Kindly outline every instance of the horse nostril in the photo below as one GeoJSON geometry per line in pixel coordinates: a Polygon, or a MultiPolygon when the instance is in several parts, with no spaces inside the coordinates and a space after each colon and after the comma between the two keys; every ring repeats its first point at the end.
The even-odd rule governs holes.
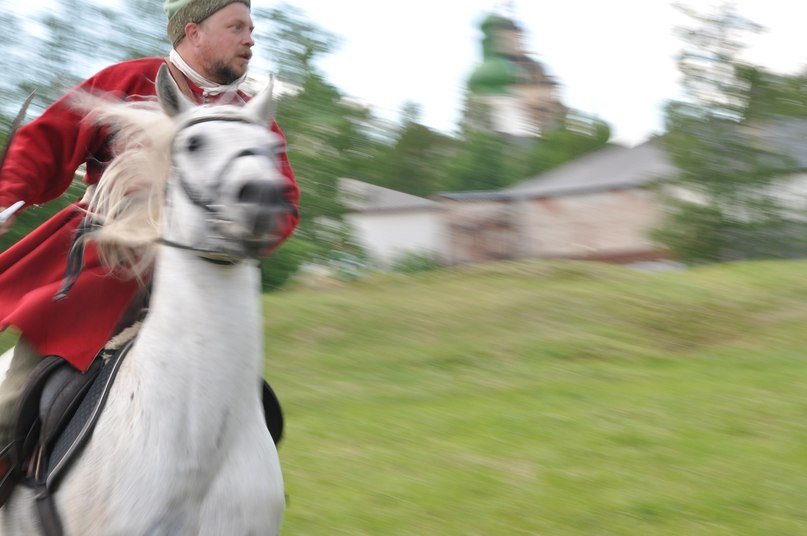
{"type": "Polygon", "coordinates": [[[296,210],[290,200],[293,194],[293,188],[283,182],[272,181],[255,180],[244,183],[237,196],[239,202],[253,206],[250,212],[250,221],[249,225],[252,233],[257,235],[272,231],[278,224],[278,219],[281,215],[290,213],[296,215],[296,210]]]}
{"type": "Polygon", "coordinates": [[[238,199],[240,202],[266,206],[278,205],[284,202],[283,194],[284,188],[279,184],[273,182],[261,181],[249,181],[243,185],[238,194],[238,199]]]}

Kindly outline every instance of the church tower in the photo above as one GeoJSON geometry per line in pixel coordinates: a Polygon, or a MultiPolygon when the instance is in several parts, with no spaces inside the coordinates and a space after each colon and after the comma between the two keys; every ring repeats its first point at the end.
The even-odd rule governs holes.
{"type": "Polygon", "coordinates": [[[500,2],[499,6],[483,20],[480,26],[483,36],[481,45],[483,60],[468,78],[469,106],[481,106],[490,113],[488,120],[494,131],[518,138],[535,137],[558,127],[563,123],[567,109],[561,102],[557,94],[557,83],[554,78],[546,73],[542,64],[528,56],[523,47],[523,32],[521,26],[516,22],[512,2],[500,2]]]}

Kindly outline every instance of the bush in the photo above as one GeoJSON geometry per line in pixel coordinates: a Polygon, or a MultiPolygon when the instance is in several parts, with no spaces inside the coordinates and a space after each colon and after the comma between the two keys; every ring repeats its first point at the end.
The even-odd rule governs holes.
{"type": "Polygon", "coordinates": [[[262,290],[265,292],[279,289],[298,271],[300,267],[311,255],[315,248],[312,243],[300,238],[292,237],[269,257],[261,260],[261,276],[262,290]]]}
{"type": "Polygon", "coordinates": [[[435,254],[413,253],[406,253],[396,258],[392,265],[392,271],[400,273],[413,273],[434,270],[443,266],[435,254]]]}

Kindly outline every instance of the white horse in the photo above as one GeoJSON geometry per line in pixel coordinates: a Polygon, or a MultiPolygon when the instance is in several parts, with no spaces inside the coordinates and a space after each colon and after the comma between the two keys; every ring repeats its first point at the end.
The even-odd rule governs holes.
{"type": "MultiPolygon", "coordinates": [[[[100,103],[97,117],[136,138],[132,154],[144,164],[142,139],[149,139],[151,164],[155,152],[164,154],[167,183],[147,188],[148,194],[120,204],[110,201],[122,187],[106,176],[101,180],[94,205],[108,220],[109,228],[127,224],[126,210],[136,206],[130,217],[158,221],[151,305],[137,337],[121,368],[93,435],[56,492],[55,501],[66,535],[249,535],[278,534],[284,508],[284,488],[277,451],[264,421],[260,388],[263,360],[259,270],[255,257],[280,239],[275,233],[274,218],[285,217],[292,208],[278,200],[287,184],[274,159],[282,141],[266,127],[271,116],[271,87],[243,106],[194,106],[181,95],[163,67],[156,80],[159,105],[100,103]],[[154,198],[164,207],[158,216],[154,198]]],[[[0,513],[0,535],[39,534],[31,490],[19,485],[0,513]]],[[[131,246],[134,233],[118,229],[131,246]]],[[[131,247],[143,258],[147,253],[142,244],[131,247]]],[[[7,356],[0,365],[2,375],[8,364],[7,356]]]]}

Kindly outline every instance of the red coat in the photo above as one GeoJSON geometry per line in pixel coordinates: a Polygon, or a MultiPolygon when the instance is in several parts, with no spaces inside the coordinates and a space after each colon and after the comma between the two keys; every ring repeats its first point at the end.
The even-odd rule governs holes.
{"type": "MultiPolygon", "coordinates": [[[[13,325],[43,355],[60,355],[80,370],[85,370],[112,334],[122,314],[138,291],[138,282],[109,274],[109,269],[101,264],[93,245],[88,246],[80,276],[66,298],[56,301],[54,297],[63,281],[69,248],[82,214],[75,205],[63,210],[16,244],[0,255],[0,330],[13,325]]],[[[86,162],[85,183],[96,184],[109,158],[108,135],[102,128],[81,120],[83,116],[70,107],[67,95],[45,110],[42,115],[18,130],[0,174],[0,207],[9,206],[18,200],[24,200],[28,205],[45,203],[60,196],[70,184],[79,165],[86,162]]],[[[80,84],[78,88],[115,94],[122,97],[153,96],[155,92],[154,80],[164,58],[146,58],[120,63],[107,68],[80,84]]],[[[299,195],[292,170],[284,152],[281,156],[282,172],[294,186],[291,200],[296,208],[299,195]]],[[[298,217],[289,216],[284,233],[287,238],[296,226],[298,217]]],[[[202,102],[202,90],[188,81],[191,90],[202,102]]],[[[274,121],[270,128],[283,136],[274,121]]]]}

